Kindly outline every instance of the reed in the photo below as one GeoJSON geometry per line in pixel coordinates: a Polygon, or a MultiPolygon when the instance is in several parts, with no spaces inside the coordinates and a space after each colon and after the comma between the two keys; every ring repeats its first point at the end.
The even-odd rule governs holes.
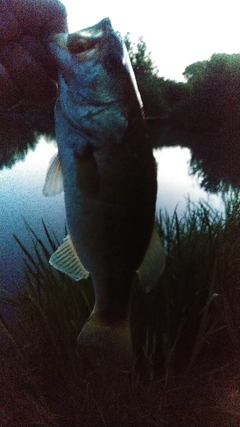
{"type": "MultiPolygon", "coordinates": [[[[14,417],[19,416],[26,421],[24,425],[78,426],[163,425],[174,420],[167,411],[169,400],[168,390],[175,390],[179,387],[181,397],[189,392],[189,377],[194,384],[195,375],[216,372],[234,359],[232,355],[239,355],[240,249],[240,192],[233,191],[223,196],[223,209],[220,213],[204,202],[194,204],[189,200],[184,214],[180,219],[176,210],[171,218],[167,212],[160,211],[156,219],[157,227],[167,255],[166,268],[158,286],[147,295],[136,279],[132,295],[131,319],[134,353],[134,368],[132,374],[118,373],[109,367],[86,359],[77,346],[77,335],[93,307],[94,296],[90,279],[76,283],[65,275],[52,269],[48,262],[49,257],[59,244],[53,231],[49,230],[43,221],[43,238],[39,238],[27,223],[26,228],[32,239],[32,250],[27,249],[16,236],[15,239],[22,249],[24,258],[25,283],[19,284],[15,300],[3,297],[1,302],[11,304],[17,312],[17,328],[8,324],[1,314],[0,323],[9,345],[1,351],[3,382],[8,398],[2,402],[5,426],[14,426],[14,417]],[[7,414],[9,406],[16,409],[11,416],[7,414]],[[226,360],[226,350],[233,358],[226,360]],[[134,416],[139,424],[133,424],[134,416]]],[[[225,417],[231,415],[225,406],[225,417]]]]}

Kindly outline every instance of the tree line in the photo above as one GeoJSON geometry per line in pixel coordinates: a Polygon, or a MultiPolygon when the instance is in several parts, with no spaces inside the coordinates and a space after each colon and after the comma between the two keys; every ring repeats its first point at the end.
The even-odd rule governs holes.
{"type": "MultiPolygon", "coordinates": [[[[193,171],[199,171],[202,177],[202,186],[216,191],[223,180],[234,185],[240,185],[239,165],[238,160],[240,156],[239,132],[240,128],[240,54],[229,55],[225,54],[213,54],[210,59],[189,65],[183,73],[187,82],[177,82],[160,77],[159,72],[151,57],[143,38],[139,38],[136,44],[131,42],[129,32],[124,38],[128,50],[144,105],[145,115],[149,117],[156,116],[161,118],[160,126],[153,126],[149,123],[149,135],[154,146],[165,145],[174,145],[174,139],[168,140],[165,134],[165,128],[161,123],[170,124],[171,129],[176,129],[179,144],[179,129],[183,129],[184,138],[181,144],[191,148],[192,156],[191,166],[193,171]],[[163,137],[161,140],[158,128],[163,129],[163,137]]],[[[39,135],[43,134],[54,139],[54,131],[53,105],[46,110],[42,107],[22,104],[7,112],[2,111],[0,115],[1,122],[0,131],[0,167],[12,165],[16,159],[24,155],[28,145],[34,145],[39,135]]]]}
{"type": "Polygon", "coordinates": [[[235,134],[240,128],[240,54],[227,54],[223,53],[213,54],[210,59],[204,61],[200,61],[187,66],[183,73],[187,82],[177,82],[159,77],[159,72],[151,58],[151,54],[147,50],[146,44],[141,37],[135,45],[130,41],[129,32],[124,39],[128,49],[139,88],[143,100],[146,116],[158,116],[168,118],[169,122],[176,127],[183,128],[193,131],[200,132],[220,132],[226,135],[235,134]]]}
{"type": "MultiPolygon", "coordinates": [[[[137,43],[133,43],[130,38],[130,33],[127,33],[123,39],[127,47],[143,102],[146,117],[158,116],[167,121],[176,128],[182,128],[200,133],[209,132],[220,132],[225,135],[235,134],[240,128],[240,54],[234,54],[230,55],[225,53],[213,54],[210,59],[197,62],[187,66],[183,73],[186,82],[178,82],[160,77],[160,73],[153,60],[142,37],[138,39],[137,43]]],[[[11,112],[34,117],[41,116],[53,117],[53,104],[47,111],[41,107],[22,104],[11,112]]],[[[52,119],[52,128],[55,126],[52,119]]]]}

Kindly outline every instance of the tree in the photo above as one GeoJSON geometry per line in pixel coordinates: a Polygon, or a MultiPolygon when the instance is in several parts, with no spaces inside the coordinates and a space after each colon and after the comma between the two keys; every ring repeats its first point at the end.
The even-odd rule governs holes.
{"type": "Polygon", "coordinates": [[[171,110],[175,108],[181,103],[185,102],[187,98],[188,100],[189,94],[189,87],[186,83],[178,82],[170,80],[166,80],[164,81],[163,92],[164,98],[168,106],[171,110]]]}
{"type": "Polygon", "coordinates": [[[185,71],[183,72],[183,76],[186,78],[188,83],[190,83],[194,84],[203,80],[205,74],[208,61],[206,60],[203,61],[194,63],[186,67],[185,71]]]}
{"type": "Polygon", "coordinates": [[[127,48],[129,55],[133,68],[138,85],[139,90],[143,101],[145,113],[148,116],[156,116],[165,114],[166,110],[166,103],[165,103],[162,90],[163,88],[164,79],[158,76],[158,69],[154,63],[151,57],[151,53],[148,52],[146,44],[141,36],[136,44],[131,42],[130,37],[130,33],[127,33],[123,39],[127,48]]]}
{"type": "Polygon", "coordinates": [[[186,68],[183,74],[187,80],[187,85],[190,91],[190,95],[186,105],[184,105],[185,110],[183,111],[181,104],[179,111],[184,117],[184,125],[193,130],[202,131],[219,131],[229,135],[237,131],[240,127],[240,54],[229,55],[224,54],[213,54],[209,60],[193,63],[186,68]]]}

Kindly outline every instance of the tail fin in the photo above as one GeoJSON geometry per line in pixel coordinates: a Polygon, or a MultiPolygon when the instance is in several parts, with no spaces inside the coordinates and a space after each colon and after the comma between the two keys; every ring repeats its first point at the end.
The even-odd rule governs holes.
{"type": "Polygon", "coordinates": [[[133,359],[131,334],[129,318],[123,322],[115,324],[112,324],[101,321],[97,315],[93,312],[92,312],[80,333],[78,337],[78,343],[84,353],[88,353],[91,359],[96,358],[108,364],[109,368],[124,371],[130,371],[132,367],[133,359]]]}

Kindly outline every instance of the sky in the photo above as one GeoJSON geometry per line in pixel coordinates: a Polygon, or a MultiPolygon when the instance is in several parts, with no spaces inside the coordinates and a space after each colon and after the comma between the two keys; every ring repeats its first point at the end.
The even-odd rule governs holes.
{"type": "Polygon", "coordinates": [[[238,0],[204,0],[200,1],[190,0],[147,0],[143,1],[127,0],[90,0],[86,1],[76,0],[62,0],[67,9],[68,17],[69,31],[73,32],[95,24],[105,17],[109,17],[115,30],[119,31],[123,36],[129,31],[131,40],[135,42],[141,35],[146,43],[148,51],[159,70],[159,75],[165,78],[180,81],[184,81],[182,74],[187,66],[195,62],[209,59],[213,53],[240,53],[240,27],[239,20],[240,4],[238,0]]]}

